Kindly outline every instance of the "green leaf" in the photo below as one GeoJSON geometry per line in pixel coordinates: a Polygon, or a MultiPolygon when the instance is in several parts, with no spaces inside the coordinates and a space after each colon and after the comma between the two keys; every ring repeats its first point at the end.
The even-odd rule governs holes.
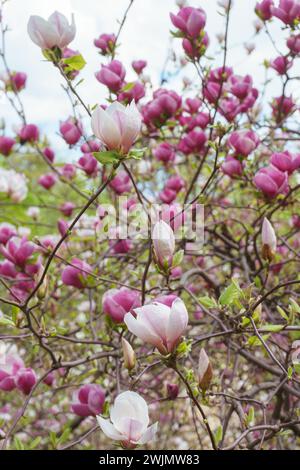
{"type": "Polygon", "coordinates": [[[33,450],[34,449],[38,446],[41,441],[41,437],[39,436],[37,437],[33,440],[29,446],[29,450],[33,450]]]}
{"type": "Polygon", "coordinates": [[[209,309],[212,308],[216,308],[217,306],[217,301],[216,303],[215,299],[211,298],[208,296],[204,296],[199,298],[198,299],[199,303],[204,307],[209,309]]]}
{"type": "Polygon", "coordinates": [[[288,379],[289,381],[292,377],[293,373],[293,369],[290,365],[288,368],[288,379]]]}
{"type": "Polygon", "coordinates": [[[180,265],[183,259],[184,254],[184,250],[178,250],[180,251],[176,252],[173,258],[173,260],[172,267],[176,267],[176,266],[180,265]]]}
{"type": "Polygon", "coordinates": [[[15,326],[14,322],[8,318],[4,317],[0,317],[0,326],[15,326]]]}
{"type": "Polygon", "coordinates": [[[282,316],[280,317],[284,318],[288,323],[289,319],[287,315],[283,309],[281,307],[277,306],[277,309],[278,313],[282,316]]]}
{"type": "MultiPolygon", "coordinates": [[[[262,344],[261,340],[257,336],[253,335],[255,336],[251,336],[248,340],[248,345],[251,346],[261,346],[262,344]]],[[[262,338],[265,342],[269,337],[270,335],[268,334],[264,335],[262,335],[262,338]]]]}
{"type": "Polygon", "coordinates": [[[124,92],[130,91],[134,86],[135,84],[135,82],[130,82],[128,83],[123,87],[121,91],[124,92]]]}
{"type": "Polygon", "coordinates": [[[138,160],[140,160],[143,156],[145,152],[146,148],[143,148],[139,149],[131,149],[129,153],[128,152],[128,156],[129,160],[131,158],[138,160]]]}
{"type": "Polygon", "coordinates": [[[24,446],[20,439],[16,436],[14,438],[14,443],[16,450],[25,450],[24,446]]]}
{"type": "Polygon", "coordinates": [[[100,163],[105,164],[112,164],[116,163],[120,160],[120,156],[117,152],[113,151],[104,151],[102,152],[93,152],[93,155],[100,163]]]}
{"type": "Polygon", "coordinates": [[[248,426],[250,426],[254,425],[255,421],[255,411],[253,406],[252,405],[249,409],[246,420],[248,426]]]}
{"type": "Polygon", "coordinates": [[[241,296],[242,291],[241,290],[236,282],[233,282],[224,290],[219,299],[220,304],[223,306],[228,306],[232,305],[235,301],[239,299],[241,296]]]}
{"type": "Polygon", "coordinates": [[[67,71],[74,71],[72,70],[78,71],[82,69],[86,64],[86,62],[81,54],[71,57],[62,59],[63,63],[67,65],[67,71]]]}
{"type": "Polygon", "coordinates": [[[274,333],[281,331],[284,327],[285,329],[285,325],[265,324],[267,325],[263,325],[262,328],[263,330],[271,332],[276,332],[274,333]]]}
{"type": "Polygon", "coordinates": [[[214,436],[215,442],[216,446],[217,445],[221,442],[223,435],[223,429],[221,425],[219,425],[215,432],[214,436]]]}
{"type": "Polygon", "coordinates": [[[300,314],[300,307],[294,299],[290,298],[290,308],[291,312],[300,314]]]}

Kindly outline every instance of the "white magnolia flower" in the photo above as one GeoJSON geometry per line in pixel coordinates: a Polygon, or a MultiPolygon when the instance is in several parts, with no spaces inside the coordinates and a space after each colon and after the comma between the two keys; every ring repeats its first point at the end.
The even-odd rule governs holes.
{"type": "Polygon", "coordinates": [[[123,154],[127,154],[138,135],[140,131],[142,118],[133,100],[127,107],[118,102],[114,102],[104,110],[101,106],[98,106],[92,114],[91,122],[92,128],[94,133],[109,150],[115,150],[120,152],[123,154]]]}
{"type": "Polygon", "coordinates": [[[64,48],[75,38],[76,28],[74,20],[74,16],[73,14],[71,24],[69,24],[67,18],[62,14],[56,11],[46,20],[39,16],[34,15],[30,17],[27,28],[29,36],[33,42],[43,49],[50,49],[56,46],[60,48],[64,48]]]}
{"type": "Polygon", "coordinates": [[[188,313],[184,303],[181,299],[177,298],[173,301],[171,308],[161,303],[156,302],[134,309],[135,317],[130,313],[125,314],[124,321],[129,331],[144,341],[156,347],[162,355],[166,355],[173,352],[179,342],[180,338],[186,329],[188,322],[188,313]]]}
{"type": "Polygon", "coordinates": [[[127,391],[118,395],[113,405],[110,410],[110,420],[97,416],[98,423],[104,433],[110,438],[119,441],[121,441],[124,447],[134,447],[137,445],[142,445],[154,439],[157,431],[158,422],[148,427],[149,422],[148,407],[146,402],[137,392],[127,391]]]}

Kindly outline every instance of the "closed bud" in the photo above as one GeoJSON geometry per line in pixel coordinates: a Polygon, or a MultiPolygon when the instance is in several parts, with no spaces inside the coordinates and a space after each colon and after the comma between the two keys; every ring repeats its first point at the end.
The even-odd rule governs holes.
{"type": "Polygon", "coordinates": [[[177,384],[171,383],[167,383],[167,396],[168,398],[173,400],[177,398],[179,391],[179,386],[177,384]]]}
{"type": "Polygon", "coordinates": [[[208,357],[203,347],[200,351],[199,359],[198,376],[199,387],[204,391],[208,389],[212,379],[213,375],[213,373],[211,365],[208,357]]]}
{"type": "Polygon", "coordinates": [[[263,224],[262,227],[262,255],[263,259],[265,259],[269,261],[272,261],[273,257],[276,250],[276,243],[277,245],[276,235],[274,229],[271,224],[267,218],[264,218],[263,224]]]}
{"type": "Polygon", "coordinates": [[[135,353],[132,347],[129,343],[125,338],[122,338],[122,346],[124,362],[124,365],[126,369],[131,370],[135,367],[136,362],[136,358],[135,353]]]}

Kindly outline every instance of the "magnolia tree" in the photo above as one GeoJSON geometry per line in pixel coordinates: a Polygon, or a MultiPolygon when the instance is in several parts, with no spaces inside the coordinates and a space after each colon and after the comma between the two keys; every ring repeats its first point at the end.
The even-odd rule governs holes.
{"type": "Polygon", "coordinates": [[[102,102],[84,102],[81,91],[88,84],[79,77],[85,64],[84,51],[73,50],[69,45],[76,40],[76,18],[55,12],[47,19],[31,15],[27,32],[48,65],[57,69],[57,88],[61,83],[73,108],[70,117],[57,116],[57,128],[71,155],[63,160],[55,155],[51,139],[37,123],[28,122],[22,96],[26,93],[27,73],[13,70],[14,65],[6,53],[5,43],[9,38],[3,0],[1,20],[2,94],[15,112],[14,130],[2,123],[0,142],[0,444],[3,449],[137,449],[299,449],[300,423],[300,320],[299,233],[300,159],[299,104],[290,89],[299,78],[300,36],[300,0],[264,0],[252,6],[255,32],[273,43],[275,55],[256,67],[265,67],[266,80],[259,90],[252,75],[237,75],[228,58],[232,9],[240,7],[230,0],[218,2],[225,28],[218,33],[219,54],[211,58],[205,10],[178,0],[165,27],[172,30],[173,44],[181,43],[181,55],[171,55],[175,68],[192,67],[194,79],[184,78],[180,92],[172,90],[166,77],[156,89],[145,71],[148,62],[144,58],[131,63],[137,78],[129,83],[118,47],[122,30],[135,0],[131,0],[116,33],[101,31],[94,43],[103,63],[91,78],[108,94],[102,102]],[[273,24],[279,27],[285,49],[278,50],[278,38],[272,35],[273,24]],[[279,84],[270,100],[266,93],[274,76],[279,84]]]}

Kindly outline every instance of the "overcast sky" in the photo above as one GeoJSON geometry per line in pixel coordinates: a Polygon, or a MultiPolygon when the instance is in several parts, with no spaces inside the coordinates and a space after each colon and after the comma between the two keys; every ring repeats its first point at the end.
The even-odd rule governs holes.
{"type": "MultiPolygon", "coordinates": [[[[86,79],[79,89],[84,100],[92,105],[104,99],[106,90],[95,78],[94,74],[105,61],[93,45],[93,39],[103,33],[117,32],[118,24],[128,4],[128,0],[10,0],[5,6],[4,19],[9,25],[12,31],[7,35],[7,53],[9,65],[12,70],[25,71],[28,75],[28,84],[22,96],[29,122],[37,123],[46,131],[51,133],[51,139],[56,147],[63,153],[65,146],[56,134],[58,130],[58,121],[67,118],[70,114],[70,104],[60,85],[62,81],[55,68],[43,60],[40,49],[29,39],[27,32],[27,21],[32,13],[46,18],[56,9],[65,14],[69,19],[74,12],[77,29],[76,37],[70,47],[80,50],[88,64],[79,76],[86,79]]],[[[130,81],[136,78],[130,67],[131,60],[145,58],[148,62],[147,74],[151,75],[154,85],[157,86],[170,43],[170,35],[169,31],[172,27],[168,13],[178,11],[175,0],[135,0],[121,35],[121,44],[118,57],[128,69],[126,79],[130,81]]],[[[256,18],[254,11],[256,0],[234,0],[234,6],[231,17],[230,24],[228,63],[234,67],[235,74],[252,74],[257,87],[262,83],[264,76],[263,60],[277,57],[274,47],[265,35],[254,37],[254,28],[253,23],[256,18]],[[255,43],[256,49],[249,57],[245,52],[243,44],[248,42],[255,43]]],[[[188,2],[190,5],[203,7],[207,14],[207,29],[211,42],[207,54],[215,59],[217,65],[221,65],[221,55],[216,55],[216,33],[222,30],[225,19],[217,12],[222,10],[217,5],[217,0],[196,0],[188,2]]],[[[190,66],[182,72],[182,76],[174,77],[166,87],[176,89],[180,88],[181,79],[184,74],[197,81],[193,68],[190,66]]],[[[2,103],[3,114],[8,124],[8,134],[13,123],[18,125],[18,119],[13,113],[7,103],[2,103]]],[[[284,36],[279,27],[280,21],[275,21],[271,28],[276,38],[277,45],[281,51],[286,52],[285,43],[280,39],[284,36]]],[[[180,40],[174,40],[176,51],[181,52],[180,40]]],[[[271,89],[276,91],[276,80],[271,89]]]]}

